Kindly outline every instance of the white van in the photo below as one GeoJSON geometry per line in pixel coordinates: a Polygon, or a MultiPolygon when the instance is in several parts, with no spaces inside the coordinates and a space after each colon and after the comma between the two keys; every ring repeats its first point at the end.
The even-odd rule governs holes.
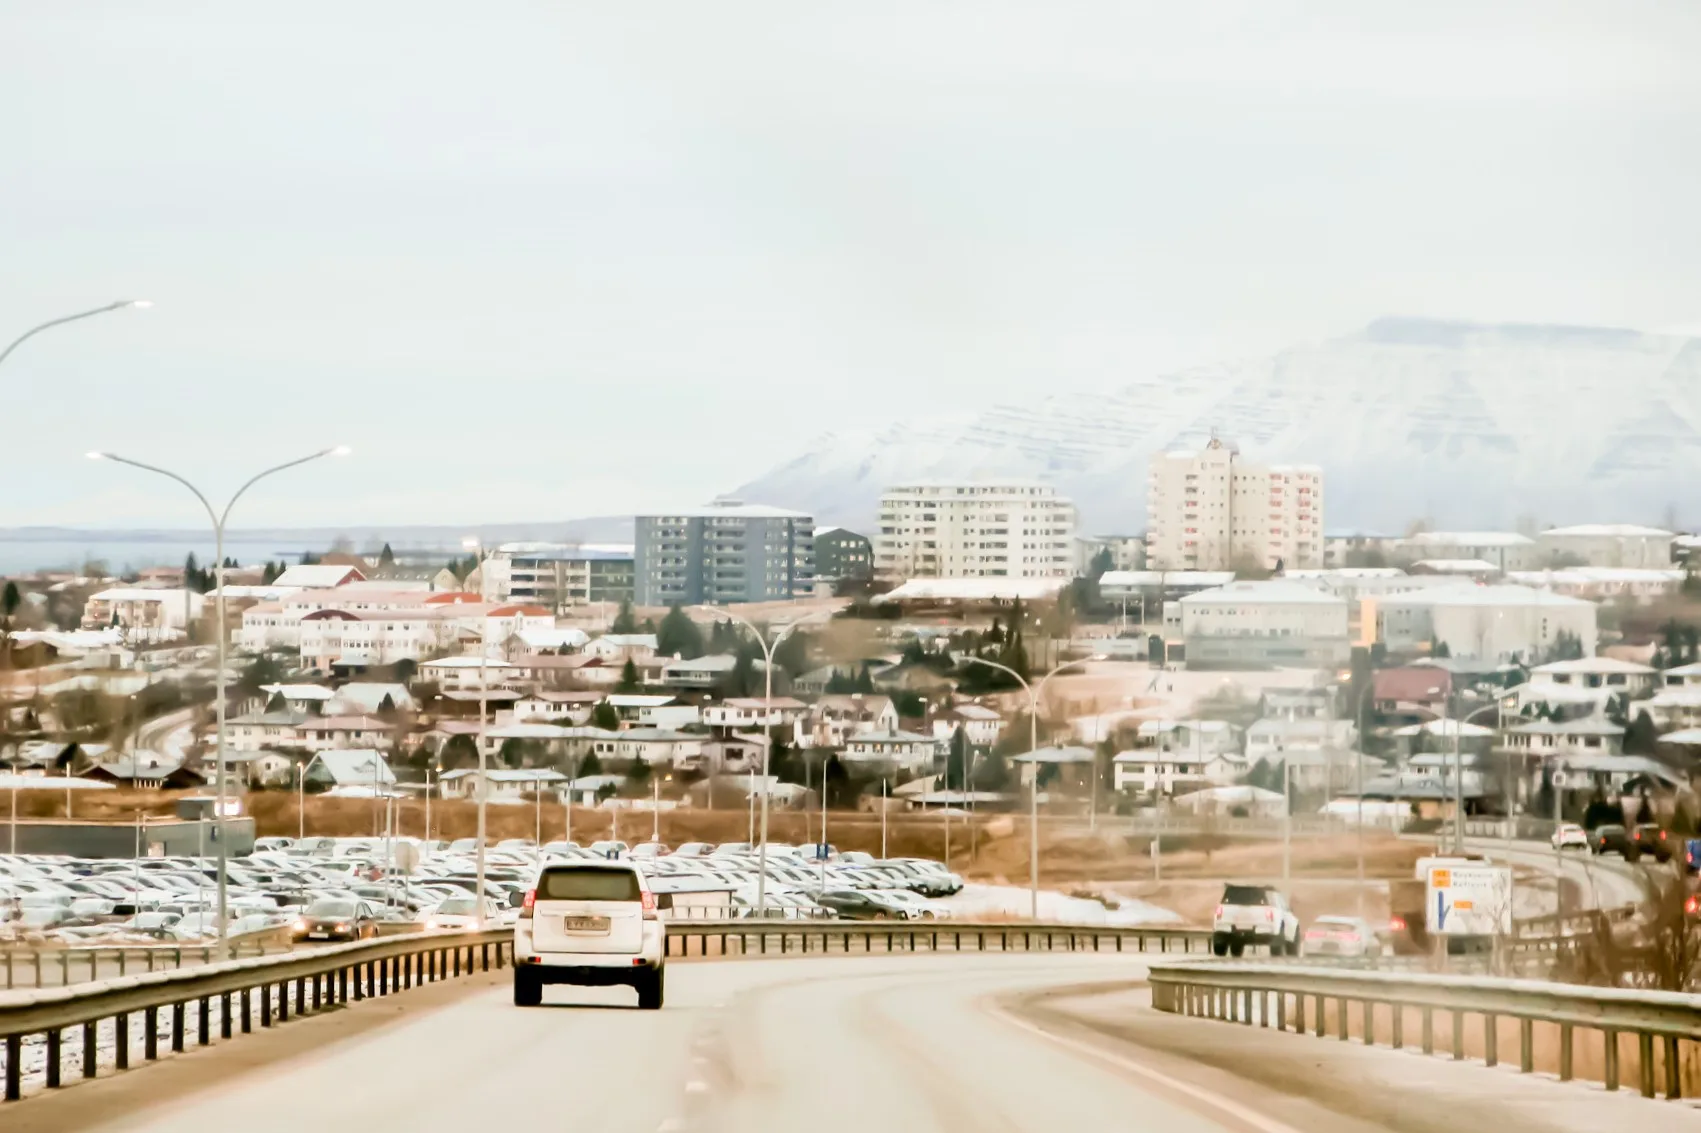
{"type": "Polygon", "coordinates": [[[629,985],[637,991],[640,1009],[660,1009],[664,996],[665,927],[658,916],[658,901],[642,872],[628,861],[588,860],[545,864],[526,894],[514,932],[514,1003],[518,1006],[538,1006],[546,983],[591,986],[629,985]]]}

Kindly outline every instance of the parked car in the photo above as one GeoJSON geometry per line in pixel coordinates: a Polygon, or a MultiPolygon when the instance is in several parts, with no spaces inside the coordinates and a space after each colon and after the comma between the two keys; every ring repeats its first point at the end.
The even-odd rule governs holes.
{"type": "Polygon", "coordinates": [[[1305,931],[1303,937],[1303,955],[1310,956],[1370,957],[1382,955],[1387,947],[1381,935],[1368,921],[1352,916],[1319,916],[1305,931]]]}
{"type": "Polygon", "coordinates": [[[1669,862],[1674,855],[1674,845],[1666,830],[1654,823],[1643,823],[1632,828],[1631,837],[1640,853],[1652,854],[1659,863],[1669,862]]]}
{"type": "Polygon", "coordinates": [[[714,845],[706,842],[686,842],[673,851],[673,856],[685,858],[701,858],[709,856],[715,849],[714,845]]]}
{"type": "MultiPolygon", "coordinates": [[[[436,906],[425,917],[424,926],[427,931],[458,931],[474,929],[479,926],[477,898],[472,896],[448,898],[436,906]]],[[[498,903],[486,898],[486,923],[493,923],[498,920],[500,912],[498,903]]]]}
{"type": "Polygon", "coordinates": [[[1272,886],[1229,883],[1213,916],[1212,950],[1215,955],[1242,955],[1247,944],[1266,944],[1272,956],[1297,955],[1300,947],[1300,930],[1298,918],[1292,911],[1285,896],[1272,886]]]}
{"type": "Polygon", "coordinates": [[[910,911],[880,898],[877,891],[837,890],[827,890],[813,897],[817,905],[830,910],[839,918],[853,920],[913,919],[910,911]]]}
{"type": "Polygon", "coordinates": [[[308,906],[294,924],[292,935],[295,940],[351,941],[373,938],[377,933],[377,918],[373,908],[367,901],[340,899],[321,899],[308,906]]]}
{"type": "Polygon", "coordinates": [[[1640,848],[1624,826],[1615,824],[1603,824],[1595,828],[1590,835],[1590,851],[1597,856],[1609,853],[1618,853],[1628,862],[1637,862],[1640,856],[1640,848]]]}
{"type": "Polygon", "coordinates": [[[1555,830],[1550,839],[1551,845],[1557,849],[1580,849],[1585,851],[1589,850],[1589,836],[1582,826],[1572,823],[1561,823],[1555,830]]]}

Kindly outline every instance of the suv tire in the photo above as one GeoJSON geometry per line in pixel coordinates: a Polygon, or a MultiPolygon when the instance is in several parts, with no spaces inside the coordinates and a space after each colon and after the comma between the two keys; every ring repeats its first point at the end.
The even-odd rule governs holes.
{"type": "Polygon", "coordinates": [[[1213,954],[1218,957],[1222,957],[1227,955],[1229,947],[1227,938],[1220,936],[1213,936],[1211,943],[1211,950],[1213,954]]]}
{"type": "Polygon", "coordinates": [[[1232,941],[1229,945],[1229,952],[1233,957],[1238,958],[1244,955],[1245,947],[1244,943],[1237,941],[1232,941]]]}
{"type": "Polygon", "coordinates": [[[513,1000],[515,1007],[535,1007],[541,1005],[542,993],[542,983],[536,974],[517,968],[514,973],[513,1000]]]}
{"type": "Polygon", "coordinates": [[[664,1002],[664,969],[659,967],[638,976],[634,985],[638,995],[639,1008],[643,1010],[660,1010],[664,1002]]]}

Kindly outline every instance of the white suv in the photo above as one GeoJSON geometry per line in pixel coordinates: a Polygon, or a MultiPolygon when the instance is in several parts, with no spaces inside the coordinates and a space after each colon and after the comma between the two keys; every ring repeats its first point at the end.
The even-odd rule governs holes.
{"type": "Polygon", "coordinates": [[[642,1009],[660,1009],[664,995],[665,925],[657,918],[657,900],[641,871],[628,862],[587,860],[544,865],[527,895],[514,931],[514,1003],[518,1006],[538,1006],[545,983],[602,986],[625,984],[635,988],[642,1009]]]}

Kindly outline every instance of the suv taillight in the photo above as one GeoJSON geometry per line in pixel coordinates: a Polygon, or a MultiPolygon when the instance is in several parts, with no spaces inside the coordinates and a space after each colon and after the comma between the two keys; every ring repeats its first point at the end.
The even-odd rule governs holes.
{"type": "Polygon", "coordinates": [[[642,917],[646,920],[657,920],[657,901],[654,892],[644,890],[641,895],[642,905],[642,917]]]}
{"type": "Polygon", "coordinates": [[[521,919],[529,919],[532,917],[536,899],[536,888],[527,890],[524,898],[520,914],[519,915],[521,919]]]}
{"type": "Polygon", "coordinates": [[[1216,907],[1214,915],[1218,920],[1223,917],[1225,908],[1222,904],[1216,907]]]}

